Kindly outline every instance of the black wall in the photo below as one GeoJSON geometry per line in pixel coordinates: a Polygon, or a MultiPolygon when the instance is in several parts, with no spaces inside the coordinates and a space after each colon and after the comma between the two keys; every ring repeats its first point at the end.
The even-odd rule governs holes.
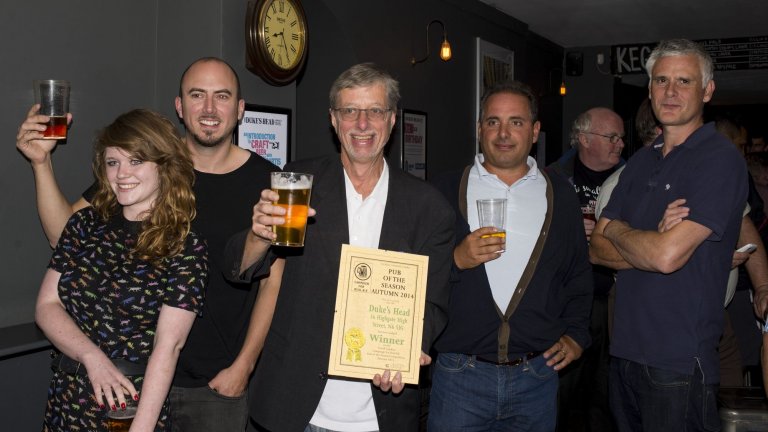
{"type": "Polygon", "coordinates": [[[298,158],[317,156],[334,150],[328,119],[328,88],[337,75],[353,63],[373,61],[392,73],[401,83],[401,107],[426,112],[428,116],[428,175],[464,166],[471,161],[475,151],[475,37],[481,38],[515,52],[515,77],[533,86],[542,99],[542,128],[548,132],[548,142],[556,143],[559,152],[562,100],[548,87],[549,70],[560,67],[562,48],[529,32],[526,25],[481,3],[473,1],[445,0],[366,2],[353,8],[344,0],[326,0],[321,2],[303,2],[310,19],[310,52],[307,68],[297,87],[298,126],[297,130],[298,158]],[[444,22],[454,57],[448,62],[442,62],[436,54],[440,43],[440,27],[433,25],[430,32],[430,59],[412,68],[410,58],[425,55],[426,27],[433,18],[444,22]]]}
{"type": "MultiPolygon", "coordinates": [[[[302,159],[335,151],[327,115],[329,85],[340,72],[356,62],[375,61],[401,81],[402,107],[428,113],[428,171],[431,175],[466,165],[474,155],[475,106],[474,81],[475,36],[515,52],[515,77],[530,84],[542,98],[541,119],[547,135],[548,155],[559,155],[563,101],[556,93],[559,82],[550,82],[551,70],[561,66],[562,48],[528,31],[526,25],[474,0],[374,1],[304,0],[310,28],[309,61],[299,82],[283,87],[270,86],[244,68],[244,42],[245,0],[148,0],[124,1],[80,0],[31,0],[0,2],[0,35],[3,41],[0,91],[5,98],[0,119],[0,134],[5,142],[0,148],[0,188],[4,194],[0,215],[0,338],[13,325],[32,322],[36,294],[51,252],[37,218],[32,173],[28,163],[14,148],[16,133],[32,102],[32,80],[44,78],[69,79],[73,87],[71,109],[74,119],[67,142],[56,149],[53,158],[58,181],[66,197],[73,202],[92,181],[90,170],[91,146],[94,133],[121,113],[136,107],[152,108],[174,119],[173,102],[182,70],[196,58],[213,55],[227,59],[239,72],[246,102],[291,108],[294,113],[293,156],[302,159]],[[426,24],[434,18],[445,22],[455,58],[445,64],[434,54],[439,44],[439,28],[433,28],[430,39],[431,59],[412,69],[409,58],[424,54],[426,24]]],[[[31,384],[18,392],[3,392],[0,403],[5,430],[32,430],[40,427],[47,374],[44,351],[22,352],[0,357],[0,375],[31,384]]],[[[244,228],[249,222],[249,215],[244,215],[244,228]]]]}

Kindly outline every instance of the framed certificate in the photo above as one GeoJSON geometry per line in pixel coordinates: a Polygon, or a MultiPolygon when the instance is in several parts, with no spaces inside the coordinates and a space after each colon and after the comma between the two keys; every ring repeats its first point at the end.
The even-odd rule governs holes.
{"type": "Polygon", "coordinates": [[[342,251],[328,371],[329,375],[368,379],[387,369],[401,373],[403,383],[417,384],[419,379],[421,344],[422,339],[428,262],[427,256],[342,245],[342,251]]]}
{"type": "Polygon", "coordinates": [[[290,153],[291,109],[249,104],[246,104],[243,118],[238,126],[236,140],[238,146],[244,148],[257,154],[281,168],[290,160],[290,153]]]}

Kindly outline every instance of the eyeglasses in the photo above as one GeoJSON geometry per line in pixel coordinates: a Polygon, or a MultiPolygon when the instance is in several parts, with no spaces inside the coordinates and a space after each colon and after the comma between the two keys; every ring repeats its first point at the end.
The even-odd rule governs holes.
{"type": "Polygon", "coordinates": [[[603,137],[608,138],[611,144],[617,144],[619,140],[624,140],[625,136],[616,134],[608,135],[591,132],[583,132],[581,133],[595,135],[603,137]]]}
{"type": "Polygon", "coordinates": [[[373,108],[363,109],[351,107],[345,107],[343,108],[333,108],[333,111],[338,112],[343,120],[348,121],[354,121],[358,120],[360,113],[365,112],[368,120],[375,121],[379,121],[384,119],[387,113],[391,112],[391,109],[379,108],[373,108]]]}

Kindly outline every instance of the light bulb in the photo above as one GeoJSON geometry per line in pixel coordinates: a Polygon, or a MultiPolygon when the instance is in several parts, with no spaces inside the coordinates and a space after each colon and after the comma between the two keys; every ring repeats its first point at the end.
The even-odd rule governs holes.
{"type": "Polygon", "coordinates": [[[440,53],[440,57],[443,61],[447,61],[451,59],[452,55],[450,44],[448,43],[447,39],[444,38],[444,40],[441,46],[440,53]]]}

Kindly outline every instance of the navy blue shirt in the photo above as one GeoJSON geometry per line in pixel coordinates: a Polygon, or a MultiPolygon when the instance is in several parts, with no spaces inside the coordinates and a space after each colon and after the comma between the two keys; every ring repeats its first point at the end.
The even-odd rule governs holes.
{"type": "Polygon", "coordinates": [[[696,363],[701,363],[707,385],[719,382],[717,345],[723,329],[723,303],[732,256],[738,237],[747,195],[747,171],[745,161],[733,144],[715,130],[714,124],[708,123],[698,129],[685,141],[663,156],[662,151],[663,135],[653,145],[639,150],[629,161],[601,217],[623,220],[636,229],[655,231],[667,205],[678,198],[685,198],[691,213],[687,219],[710,229],[712,233],[695,251],[687,263],[675,273],[663,274],[633,269],[618,271],[615,312],[611,350],[612,355],[650,366],[685,374],[692,374],[696,363]]]}

